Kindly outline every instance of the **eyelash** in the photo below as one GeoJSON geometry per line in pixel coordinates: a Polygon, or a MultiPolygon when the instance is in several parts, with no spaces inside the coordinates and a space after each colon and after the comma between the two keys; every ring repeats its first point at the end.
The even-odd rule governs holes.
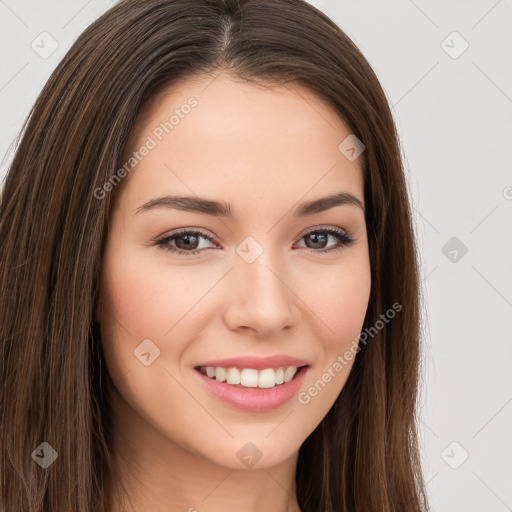
{"type": "MultiPolygon", "coordinates": [[[[340,243],[340,245],[326,249],[316,249],[305,248],[306,251],[313,254],[334,252],[345,249],[354,243],[355,239],[350,236],[346,231],[339,229],[317,227],[303,234],[299,240],[313,233],[320,233],[334,236],[340,243]]],[[[199,253],[206,249],[202,249],[187,251],[172,247],[169,242],[184,235],[200,235],[212,242],[213,241],[209,235],[200,230],[192,230],[188,228],[184,228],[173,232],[171,235],[167,235],[157,240],[155,244],[163,250],[167,252],[183,254],[184,255],[191,256],[199,253]]]]}

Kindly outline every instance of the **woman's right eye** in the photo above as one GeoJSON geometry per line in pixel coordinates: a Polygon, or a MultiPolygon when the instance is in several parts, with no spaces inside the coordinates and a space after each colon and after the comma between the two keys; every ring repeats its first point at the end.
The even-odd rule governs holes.
{"type": "Polygon", "coordinates": [[[199,253],[203,250],[209,247],[202,247],[200,243],[200,239],[205,239],[211,241],[209,237],[204,233],[197,231],[190,231],[180,231],[164,237],[157,241],[156,244],[164,250],[168,252],[180,253],[187,255],[194,255],[199,253]],[[173,241],[175,245],[170,245],[173,241]]]}

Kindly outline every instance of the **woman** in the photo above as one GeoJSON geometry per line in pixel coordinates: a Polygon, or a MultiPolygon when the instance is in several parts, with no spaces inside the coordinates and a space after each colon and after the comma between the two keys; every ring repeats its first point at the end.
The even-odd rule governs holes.
{"type": "Polygon", "coordinates": [[[302,0],[122,0],[83,32],[49,79],[32,110],[5,182],[0,209],[1,508],[20,511],[225,510],[235,507],[248,511],[420,511],[428,508],[420,467],[415,417],[420,352],[418,267],[412,223],[397,134],[384,92],[365,58],[338,26],[316,9],[302,0]]]}

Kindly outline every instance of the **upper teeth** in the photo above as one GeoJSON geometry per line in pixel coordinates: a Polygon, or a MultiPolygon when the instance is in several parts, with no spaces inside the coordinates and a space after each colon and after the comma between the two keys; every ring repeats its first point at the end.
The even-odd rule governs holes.
{"type": "Polygon", "coordinates": [[[201,367],[205,368],[207,376],[221,382],[226,381],[227,384],[238,385],[248,387],[271,388],[284,382],[288,382],[293,379],[298,369],[294,365],[289,367],[271,368],[264,369],[259,371],[255,369],[247,368],[240,369],[232,367],[228,368],[218,367],[201,367]]]}

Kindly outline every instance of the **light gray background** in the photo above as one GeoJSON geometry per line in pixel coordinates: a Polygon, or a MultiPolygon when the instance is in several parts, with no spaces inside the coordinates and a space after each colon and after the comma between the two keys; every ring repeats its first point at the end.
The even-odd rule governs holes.
{"type": "MultiPolygon", "coordinates": [[[[425,299],[425,376],[420,410],[422,455],[432,509],[437,512],[500,512],[512,509],[512,402],[511,369],[512,358],[511,213],[512,205],[511,144],[512,70],[511,0],[451,1],[397,1],[311,0],[312,4],[324,11],[352,38],[373,66],[388,96],[401,137],[421,253],[423,288],[425,299]]],[[[14,140],[22,123],[47,78],[81,31],[115,2],[106,0],[0,0],[0,152],[2,181],[12,156],[14,140]],[[55,52],[44,60],[30,46],[46,30],[59,44],[55,52]]]]}

